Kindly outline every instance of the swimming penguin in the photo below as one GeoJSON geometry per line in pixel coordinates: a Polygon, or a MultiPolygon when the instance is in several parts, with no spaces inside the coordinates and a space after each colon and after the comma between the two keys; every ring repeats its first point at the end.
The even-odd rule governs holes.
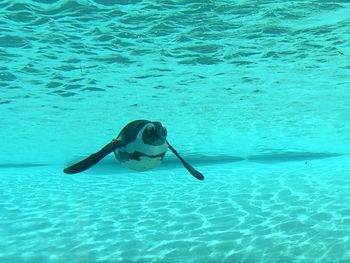
{"type": "Polygon", "coordinates": [[[169,143],[166,139],[167,135],[167,129],[159,122],[154,122],[146,120],[135,120],[124,127],[121,131],[118,136],[105,146],[99,151],[91,155],[85,159],[64,169],[64,172],[68,174],[73,174],[81,172],[93,166],[106,156],[112,152],[114,152],[116,159],[127,167],[134,170],[143,171],[151,169],[157,166],[161,163],[168,148],[175,154],[189,172],[192,175],[199,180],[203,180],[204,176],[183,159],[169,143]]]}

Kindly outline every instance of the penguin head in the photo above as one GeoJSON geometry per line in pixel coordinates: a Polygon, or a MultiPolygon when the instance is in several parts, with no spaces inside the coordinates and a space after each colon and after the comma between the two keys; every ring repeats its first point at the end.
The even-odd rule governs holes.
{"type": "Polygon", "coordinates": [[[154,145],[161,145],[165,143],[167,135],[167,131],[165,127],[159,122],[151,122],[149,123],[148,123],[143,131],[142,135],[142,139],[145,144],[154,145]]]}

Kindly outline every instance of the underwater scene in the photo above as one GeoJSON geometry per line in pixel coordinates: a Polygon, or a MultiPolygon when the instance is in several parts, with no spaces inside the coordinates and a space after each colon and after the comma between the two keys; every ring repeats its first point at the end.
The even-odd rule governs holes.
{"type": "Polygon", "coordinates": [[[291,1],[249,0],[186,1],[162,0],[0,0],[0,263],[121,262],[192,262],[264,263],[313,262],[345,263],[350,261],[350,1],[310,0],[291,1]]]}

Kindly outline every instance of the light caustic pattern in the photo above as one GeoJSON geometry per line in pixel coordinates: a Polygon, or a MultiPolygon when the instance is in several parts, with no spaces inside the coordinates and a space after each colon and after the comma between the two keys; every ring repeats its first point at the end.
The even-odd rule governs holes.
{"type": "Polygon", "coordinates": [[[349,73],[350,5],[344,1],[198,1],[136,1],[80,0],[44,1],[0,0],[0,216],[1,262],[219,262],[350,262],[349,158],[350,118],[349,73]],[[61,171],[67,164],[99,149],[117,135],[122,126],[135,119],[160,120],[167,126],[169,141],[205,175],[206,179],[200,183],[192,178],[168,153],[160,169],[144,173],[130,173],[106,162],[80,175],[66,176],[61,171]]]}

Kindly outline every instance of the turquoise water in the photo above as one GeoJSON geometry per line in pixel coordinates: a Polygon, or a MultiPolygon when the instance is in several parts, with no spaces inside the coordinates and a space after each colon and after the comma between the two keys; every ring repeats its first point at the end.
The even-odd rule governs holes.
{"type": "Polygon", "coordinates": [[[350,3],[346,1],[198,1],[18,0],[1,0],[0,6],[0,262],[312,262],[350,262],[350,45],[350,3]],[[67,165],[99,149],[117,135],[122,127],[134,119],[159,120],[167,126],[169,142],[195,167],[205,175],[205,181],[198,181],[189,175],[172,153],[168,152],[160,168],[145,172],[134,172],[121,167],[111,155],[95,167],[80,174],[68,176],[61,171],[67,165]]]}

